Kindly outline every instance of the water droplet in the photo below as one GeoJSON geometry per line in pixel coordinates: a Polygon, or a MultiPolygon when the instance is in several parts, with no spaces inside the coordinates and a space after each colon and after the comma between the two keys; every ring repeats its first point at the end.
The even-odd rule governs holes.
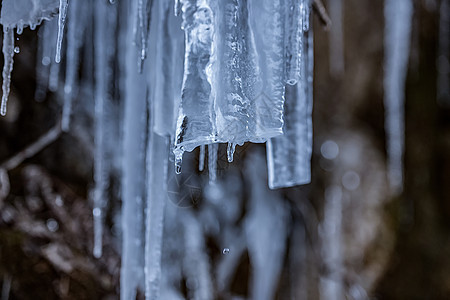
{"type": "Polygon", "coordinates": [[[14,53],[18,54],[19,52],[20,54],[20,49],[17,45],[14,49],[14,53]]]}
{"type": "Polygon", "coordinates": [[[228,254],[230,251],[230,249],[228,248],[224,248],[222,252],[224,254],[228,254]]]}
{"type": "Polygon", "coordinates": [[[54,232],[56,232],[59,228],[58,222],[55,219],[51,218],[46,221],[46,225],[49,230],[49,231],[54,232]]]}
{"type": "Polygon", "coordinates": [[[227,152],[228,162],[233,162],[233,158],[235,150],[236,144],[232,143],[228,143],[227,152]]]}

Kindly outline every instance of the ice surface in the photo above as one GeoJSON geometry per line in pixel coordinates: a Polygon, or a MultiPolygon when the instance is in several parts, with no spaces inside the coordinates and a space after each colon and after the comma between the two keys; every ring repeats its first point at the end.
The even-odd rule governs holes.
{"type": "Polygon", "coordinates": [[[405,96],[404,92],[409,56],[413,7],[412,0],[386,0],[384,9],[385,19],[385,60],[384,64],[385,74],[384,82],[385,124],[387,139],[388,169],[388,176],[393,193],[398,193],[402,191],[403,181],[403,164],[404,142],[404,100],[405,96]]]}
{"type": "Polygon", "coordinates": [[[0,22],[4,27],[17,29],[18,33],[22,32],[24,27],[29,26],[33,29],[45,19],[50,19],[58,13],[59,4],[59,0],[3,0],[2,5],[1,18],[0,22]]]}
{"type": "Polygon", "coordinates": [[[286,85],[286,98],[284,110],[284,135],[270,139],[267,143],[268,181],[270,189],[286,187],[309,183],[311,179],[310,164],[312,149],[312,119],[313,89],[313,70],[314,66],[313,47],[313,30],[311,26],[308,32],[303,33],[302,44],[302,60],[300,64],[300,79],[295,86],[286,85]]]}

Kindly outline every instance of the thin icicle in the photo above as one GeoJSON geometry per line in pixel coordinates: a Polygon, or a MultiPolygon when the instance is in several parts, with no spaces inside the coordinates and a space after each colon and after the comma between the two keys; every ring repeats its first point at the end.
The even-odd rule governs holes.
{"type": "Polygon", "coordinates": [[[150,35],[150,39],[156,41],[149,46],[150,61],[154,71],[150,74],[152,90],[152,101],[155,112],[154,114],[153,127],[154,132],[162,136],[174,136],[176,124],[176,114],[179,106],[180,98],[180,93],[183,79],[184,37],[184,33],[181,27],[181,19],[174,16],[171,9],[171,2],[166,0],[159,0],[154,3],[156,12],[155,16],[152,20],[150,35]]]}
{"type": "Polygon", "coordinates": [[[229,163],[233,162],[233,158],[235,150],[236,144],[232,143],[228,143],[227,148],[227,158],[229,163]]]}
{"type": "Polygon", "coordinates": [[[108,203],[108,197],[107,193],[109,184],[109,177],[112,164],[111,150],[109,144],[112,138],[108,112],[110,111],[112,98],[110,89],[112,85],[112,72],[110,64],[114,56],[114,51],[116,19],[117,8],[109,4],[102,0],[98,0],[94,5],[96,11],[94,39],[95,47],[95,135],[95,148],[94,171],[95,190],[94,199],[94,256],[99,258],[102,254],[102,245],[103,223],[105,216],[105,209],[108,203]]]}
{"type": "Polygon", "coordinates": [[[57,39],[56,52],[55,59],[56,63],[59,63],[61,59],[61,50],[64,31],[65,22],[67,14],[68,4],[68,0],[60,0],[59,8],[58,27],[58,35],[57,39]]]}
{"type": "Polygon", "coordinates": [[[123,78],[125,82],[124,99],[123,139],[122,176],[121,182],[122,190],[122,255],[120,285],[120,300],[136,299],[136,290],[142,283],[142,288],[145,288],[144,277],[144,244],[145,236],[144,227],[145,223],[144,216],[144,203],[141,199],[145,199],[145,164],[141,163],[145,161],[146,133],[148,129],[147,116],[147,79],[144,67],[143,73],[139,73],[136,65],[139,55],[135,45],[133,44],[135,19],[131,17],[137,10],[137,1],[127,2],[128,9],[124,9],[124,15],[127,11],[127,33],[121,41],[119,47],[125,49],[124,57],[125,67],[123,78]]]}
{"type": "Polygon", "coordinates": [[[153,0],[138,0],[138,4],[137,8],[138,12],[139,36],[139,52],[140,52],[138,60],[138,67],[140,72],[142,71],[143,63],[147,56],[147,39],[149,34],[150,26],[150,20],[153,0]]]}
{"type": "Polygon", "coordinates": [[[330,16],[332,23],[331,29],[329,33],[329,51],[330,71],[331,75],[336,76],[340,76],[344,71],[344,48],[343,25],[343,0],[328,0],[328,4],[330,16]]]}
{"type": "Polygon", "coordinates": [[[81,0],[71,2],[71,7],[69,14],[67,33],[67,42],[66,65],[66,76],[64,90],[64,101],[62,117],[62,131],[69,131],[70,120],[73,100],[76,95],[78,86],[77,85],[78,70],[80,61],[80,47],[81,49],[83,35],[86,23],[85,19],[88,13],[84,8],[86,7],[86,3],[81,0]]]}
{"type": "Polygon", "coordinates": [[[322,224],[320,225],[321,253],[325,266],[328,271],[326,275],[321,278],[320,283],[321,286],[320,291],[321,299],[325,299],[336,300],[344,298],[344,281],[342,271],[343,266],[342,255],[342,199],[342,190],[340,186],[332,185],[325,190],[325,199],[324,216],[322,224]]]}
{"type": "Polygon", "coordinates": [[[286,83],[292,85],[296,84],[299,79],[300,81],[300,63],[302,58],[303,30],[302,6],[305,5],[306,0],[290,0],[286,3],[285,18],[286,25],[285,30],[285,48],[286,70],[286,83]]]}
{"type": "Polygon", "coordinates": [[[295,86],[286,85],[284,119],[284,135],[270,139],[267,144],[268,184],[271,189],[289,187],[296,185],[309,183],[311,179],[311,171],[312,137],[312,117],[313,95],[313,70],[314,66],[313,47],[313,30],[311,26],[308,32],[304,33],[302,49],[301,72],[300,80],[295,86]]]}
{"type": "Polygon", "coordinates": [[[0,112],[2,116],[6,116],[7,107],[7,103],[10,91],[11,78],[11,74],[13,69],[14,45],[14,30],[11,28],[3,27],[3,45],[2,50],[4,57],[4,63],[2,75],[3,77],[2,92],[3,92],[0,112]]]}
{"type": "Polygon", "coordinates": [[[42,101],[45,99],[48,88],[49,80],[49,73],[50,65],[52,61],[51,57],[53,57],[52,52],[52,45],[54,48],[55,44],[50,42],[51,40],[51,35],[52,31],[49,29],[52,27],[50,23],[55,21],[45,21],[40,27],[38,34],[38,49],[37,54],[36,77],[36,86],[35,97],[36,101],[42,101]]]}
{"type": "Polygon", "coordinates": [[[205,155],[206,149],[205,151],[206,146],[205,145],[201,145],[199,151],[199,170],[200,172],[204,170],[205,155]]]}
{"type": "Polygon", "coordinates": [[[393,193],[401,193],[403,186],[403,164],[404,142],[404,90],[408,66],[410,43],[413,8],[412,0],[385,0],[384,15],[385,13],[385,58],[384,67],[385,71],[384,86],[385,93],[384,97],[385,111],[385,127],[387,138],[388,174],[390,184],[393,193]]]}
{"type": "Polygon", "coordinates": [[[168,137],[161,137],[154,133],[151,133],[148,144],[147,155],[147,196],[146,219],[146,225],[145,229],[146,233],[145,242],[145,291],[146,299],[160,299],[161,279],[161,265],[163,234],[163,226],[166,203],[168,199],[167,182],[168,152],[169,154],[168,137]]]}
{"type": "Polygon", "coordinates": [[[209,144],[208,147],[208,162],[209,180],[209,184],[215,184],[217,176],[217,160],[218,144],[209,144]]]}

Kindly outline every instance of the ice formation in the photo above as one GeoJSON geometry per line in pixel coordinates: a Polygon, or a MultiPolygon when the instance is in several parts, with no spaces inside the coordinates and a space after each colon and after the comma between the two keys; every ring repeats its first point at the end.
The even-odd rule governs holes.
{"type": "Polygon", "coordinates": [[[385,112],[385,127],[387,139],[388,175],[390,184],[394,193],[398,193],[402,191],[403,185],[403,164],[404,142],[404,90],[408,65],[413,9],[413,4],[411,0],[386,0],[384,9],[385,19],[385,62],[384,67],[385,71],[384,86],[385,96],[384,94],[385,112]]]}
{"type": "MultiPolygon", "coordinates": [[[[76,111],[82,89],[90,89],[94,105],[94,185],[93,194],[94,241],[93,254],[99,258],[102,254],[102,238],[110,193],[111,177],[117,167],[121,176],[122,234],[121,299],[135,299],[138,290],[145,291],[146,299],[157,299],[168,294],[177,295],[170,282],[178,277],[167,271],[169,275],[162,276],[165,249],[163,233],[171,214],[168,193],[168,180],[179,175],[184,152],[200,147],[199,170],[204,171],[206,162],[209,176],[209,188],[216,202],[224,185],[218,173],[218,157],[220,143],[227,144],[226,159],[232,163],[236,146],[248,142],[267,143],[269,187],[273,189],[308,183],[310,179],[310,165],[312,138],[313,31],[310,25],[311,0],[223,0],[178,0],[93,1],[83,0],[32,0],[31,11],[23,9],[25,1],[3,0],[1,21],[4,29],[4,53],[2,114],[6,114],[6,103],[9,92],[14,52],[14,30],[21,32],[26,25],[33,29],[46,19],[39,29],[36,100],[44,100],[48,90],[57,92],[63,81],[62,129],[70,134],[72,114],[76,111]],[[120,138],[122,147],[116,145],[120,138]]],[[[261,155],[252,160],[259,167],[248,172],[252,180],[250,212],[245,232],[235,241],[225,239],[222,254],[234,260],[245,248],[241,243],[246,233],[251,259],[259,275],[254,278],[252,292],[257,299],[274,295],[284,249],[280,244],[286,236],[286,224],[280,221],[286,217],[286,208],[277,204],[279,196],[275,191],[266,196],[261,155]],[[270,247],[263,248],[274,235],[281,240],[270,247]],[[261,227],[266,228],[265,234],[257,234],[261,227]],[[275,213],[278,218],[263,221],[275,213]],[[267,265],[269,256],[273,263],[267,265]]],[[[190,296],[197,299],[213,299],[214,285],[209,275],[212,270],[205,249],[204,231],[211,230],[203,227],[193,212],[186,212],[179,223],[183,228],[186,256],[183,267],[190,296]]],[[[224,267],[220,274],[225,283],[231,269],[224,267]]],[[[235,186],[228,184],[225,188],[232,190],[235,186]]]]}

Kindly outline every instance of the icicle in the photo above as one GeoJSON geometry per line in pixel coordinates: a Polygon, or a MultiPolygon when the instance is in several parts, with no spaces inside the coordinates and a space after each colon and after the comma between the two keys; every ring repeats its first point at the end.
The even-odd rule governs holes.
{"type": "Polygon", "coordinates": [[[112,159],[111,150],[109,144],[112,138],[108,112],[110,110],[112,98],[110,90],[113,81],[112,76],[112,68],[110,64],[114,56],[114,51],[116,20],[117,9],[102,0],[98,0],[95,4],[96,17],[94,26],[95,60],[95,143],[94,176],[95,185],[94,204],[94,220],[94,256],[99,257],[102,255],[102,239],[104,215],[108,197],[107,192],[109,184],[109,176],[112,164],[112,159]]]}
{"type": "Polygon", "coordinates": [[[205,153],[206,149],[205,151],[206,146],[205,145],[201,145],[199,151],[200,151],[199,154],[199,170],[201,173],[204,169],[205,155],[205,153]]]}
{"type": "Polygon", "coordinates": [[[160,137],[156,134],[152,133],[149,139],[147,153],[147,197],[146,220],[145,261],[145,279],[146,289],[145,291],[146,299],[160,299],[161,273],[161,263],[163,236],[163,225],[166,201],[168,193],[167,188],[168,146],[168,137],[160,137]]]}
{"type": "Polygon", "coordinates": [[[403,178],[404,127],[404,89],[408,65],[413,7],[412,0],[385,0],[385,58],[384,67],[385,71],[384,86],[385,93],[384,100],[386,113],[385,114],[385,127],[387,138],[388,170],[390,185],[394,193],[398,193],[402,192],[403,178]]]}
{"type": "Polygon", "coordinates": [[[345,298],[342,274],[342,242],[341,238],[342,232],[342,190],[340,186],[330,186],[325,191],[325,202],[323,222],[320,226],[320,230],[319,231],[322,242],[321,253],[328,274],[322,277],[320,281],[321,286],[320,291],[321,299],[334,300],[345,298]]]}
{"type": "Polygon", "coordinates": [[[61,59],[61,50],[64,31],[65,22],[67,14],[68,2],[68,0],[60,0],[59,8],[58,27],[58,33],[56,50],[56,54],[55,59],[56,63],[59,63],[61,59]]]}
{"type": "Polygon", "coordinates": [[[232,163],[231,162],[233,161],[233,158],[235,150],[236,144],[230,143],[228,143],[227,148],[227,156],[228,162],[232,163]]]}
{"type": "Polygon", "coordinates": [[[4,63],[2,75],[3,77],[2,92],[3,92],[0,112],[2,116],[6,115],[8,96],[9,98],[11,79],[11,75],[13,68],[14,46],[14,32],[13,28],[3,27],[3,45],[2,50],[4,57],[4,63]]]}
{"type": "Polygon", "coordinates": [[[343,24],[343,20],[342,15],[343,11],[342,2],[344,0],[328,0],[328,4],[330,16],[332,23],[331,29],[329,33],[329,51],[330,71],[331,75],[336,76],[342,75],[344,71],[344,49],[343,24]]]}
{"type": "Polygon", "coordinates": [[[285,52],[286,66],[286,83],[292,85],[296,84],[299,79],[300,81],[300,62],[302,58],[303,30],[302,6],[305,5],[305,0],[291,0],[286,3],[286,12],[285,10],[286,18],[285,52]]]}
{"type": "Polygon", "coordinates": [[[213,285],[211,281],[211,268],[205,248],[204,232],[200,223],[191,212],[186,210],[183,215],[182,221],[184,226],[185,232],[184,237],[185,249],[186,249],[183,263],[185,272],[187,277],[187,280],[193,284],[188,285],[188,298],[201,300],[204,299],[213,299],[213,285]]]}
{"type": "Polygon", "coordinates": [[[286,97],[284,116],[284,135],[270,139],[267,144],[268,181],[270,189],[289,187],[296,185],[309,183],[311,179],[310,163],[312,151],[312,119],[313,93],[313,71],[314,67],[313,46],[313,30],[311,26],[308,32],[304,33],[301,58],[302,56],[300,71],[301,74],[300,79],[295,86],[287,85],[285,97],[286,97]]]}
{"type": "Polygon", "coordinates": [[[258,94],[261,88],[257,66],[257,57],[254,43],[249,26],[249,15],[247,1],[237,0],[227,0],[217,2],[217,17],[215,21],[215,25],[217,32],[214,37],[214,44],[217,49],[214,53],[212,68],[213,92],[215,99],[215,107],[217,134],[219,142],[228,142],[241,145],[245,142],[251,140],[256,142],[261,140],[257,134],[256,113],[254,104],[257,100],[258,94]]]}
{"type": "Polygon", "coordinates": [[[174,14],[175,16],[179,16],[181,12],[181,4],[180,0],[174,0],[174,14]]]}
{"type": "MultiPolygon", "coordinates": [[[[49,71],[48,88],[50,91],[55,92],[57,91],[59,86],[60,72],[60,64],[55,62],[53,59],[50,59],[49,71]]],[[[51,57],[54,57],[56,52],[57,36],[58,31],[57,30],[58,24],[56,19],[46,24],[45,35],[49,37],[49,41],[54,42],[54,44],[49,46],[49,50],[51,53],[51,57]]]]}
{"type": "Polygon", "coordinates": [[[120,41],[119,47],[125,49],[125,73],[123,78],[125,82],[124,99],[123,141],[122,176],[121,184],[122,188],[122,263],[120,281],[120,300],[136,299],[136,289],[144,280],[144,267],[145,262],[144,255],[144,204],[141,200],[145,194],[145,167],[142,163],[145,159],[145,143],[147,128],[147,79],[145,75],[138,72],[136,65],[139,55],[133,42],[134,37],[133,33],[135,20],[132,15],[137,9],[137,1],[127,2],[129,12],[128,16],[127,33],[120,41]]]}
{"type": "Polygon", "coordinates": [[[210,185],[215,184],[217,175],[217,160],[218,144],[209,144],[208,147],[208,161],[209,179],[209,183],[210,185]]]}
{"type": "Polygon", "coordinates": [[[438,72],[438,80],[437,97],[439,102],[444,105],[450,106],[450,0],[442,0],[440,6],[439,38],[438,60],[437,64],[438,72]]]}
{"type": "Polygon", "coordinates": [[[155,41],[149,48],[150,60],[154,70],[150,76],[150,86],[152,86],[152,101],[155,113],[154,112],[153,131],[162,136],[174,136],[176,124],[176,119],[175,115],[178,109],[180,100],[180,94],[183,78],[184,38],[183,30],[181,30],[181,18],[176,18],[171,11],[171,2],[166,0],[159,0],[155,2],[155,9],[157,13],[152,20],[150,38],[155,41]]]}
{"type": "Polygon", "coordinates": [[[138,0],[138,4],[137,9],[138,13],[139,35],[139,52],[140,52],[138,60],[138,68],[141,73],[143,64],[147,56],[147,38],[149,34],[150,26],[150,19],[152,7],[153,0],[138,0]]]}
{"type": "Polygon", "coordinates": [[[254,101],[255,106],[256,136],[261,137],[262,141],[266,141],[266,139],[282,134],[283,118],[284,90],[286,75],[285,49],[284,45],[285,39],[285,7],[283,1],[279,0],[262,0],[264,1],[251,0],[249,5],[250,15],[250,22],[256,46],[259,69],[262,82],[262,86],[254,101]]]}
{"type": "Polygon", "coordinates": [[[62,118],[62,131],[69,131],[70,120],[73,100],[77,92],[77,82],[79,63],[80,49],[82,42],[83,34],[85,27],[85,19],[88,13],[85,9],[86,5],[82,0],[71,2],[71,7],[69,14],[67,33],[66,74],[64,90],[64,102],[62,118]]]}
{"type": "Polygon", "coordinates": [[[251,286],[251,299],[275,299],[277,284],[283,265],[283,261],[287,236],[287,226],[286,221],[288,214],[285,204],[281,195],[274,191],[270,191],[267,187],[266,182],[267,181],[264,156],[260,153],[255,153],[246,163],[246,176],[248,179],[251,187],[250,192],[248,211],[245,224],[245,230],[248,246],[248,251],[251,264],[253,267],[253,275],[251,286]]]}
{"type": "Polygon", "coordinates": [[[211,88],[209,75],[207,71],[213,46],[212,39],[214,29],[213,24],[213,13],[206,0],[182,0],[183,10],[183,28],[185,32],[185,43],[186,51],[184,76],[181,97],[181,103],[178,114],[174,152],[177,159],[175,163],[180,162],[184,151],[191,151],[196,147],[203,144],[208,144],[214,141],[212,114],[212,100],[210,96],[211,88]]]}

